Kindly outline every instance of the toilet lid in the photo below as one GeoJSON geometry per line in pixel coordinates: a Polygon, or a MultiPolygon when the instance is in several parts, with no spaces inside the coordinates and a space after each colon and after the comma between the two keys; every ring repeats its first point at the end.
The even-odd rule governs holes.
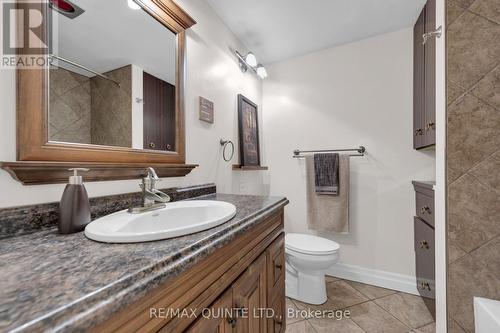
{"type": "Polygon", "coordinates": [[[330,254],[339,250],[340,245],[333,241],[321,237],[305,234],[289,233],[285,235],[285,244],[286,248],[302,253],[309,254],[330,254]]]}

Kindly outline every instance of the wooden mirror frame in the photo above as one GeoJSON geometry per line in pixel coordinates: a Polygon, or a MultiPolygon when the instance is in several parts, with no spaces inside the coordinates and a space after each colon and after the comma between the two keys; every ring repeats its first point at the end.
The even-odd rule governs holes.
{"type": "MultiPolygon", "coordinates": [[[[83,174],[85,181],[132,179],[142,177],[145,167],[152,166],[160,177],[184,176],[198,165],[185,163],[184,86],[186,68],[185,51],[186,43],[185,30],[197,23],[172,0],[135,0],[137,4],[177,36],[176,83],[175,97],[176,113],[176,151],[172,152],[74,143],[48,142],[48,67],[41,69],[17,69],[17,162],[2,162],[1,167],[5,169],[16,179],[26,184],[58,183],[67,181],[68,173],[67,169],[75,166],[90,168],[89,172],[83,174]]],[[[48,18],[50,8],[48,2],[40,5],[41,12],[48,18]]],[[[47,37],[49,25],[45,21],[40,28],[47,37]]]]}

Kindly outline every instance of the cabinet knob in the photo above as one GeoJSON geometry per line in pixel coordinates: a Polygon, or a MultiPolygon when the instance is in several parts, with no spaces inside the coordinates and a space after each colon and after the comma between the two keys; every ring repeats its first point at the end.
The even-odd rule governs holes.
{"type": "Polygon", "coordinates": [[[237,320],[233,318],[228,318],[227,320],[229,325],[234,328],[236,325],[237,320]]]}
{"type": "Polygon", "coordinates": [[[427,241],[425,240],[419,242],[419,247],[422,249],[429,249],[429,245],[427,241]]]}
{"type": "Polygon", "coordinates": [[[171,150],[172,148],[173,147],[169,144],[167,144],[166,147],[167,150],[171,150]]]}
{"type": "Polygon", "coordinates": [[[423,129],[419,128],[415,130],[415,135],[423,135],[423,129]]]}
{"type": "Polygon", "coordinates": [[[154,142],[150,142],[149,145],[150,148],[155,148],[156,146],[154,142]]]}
{"type": "Polygon", "coordinates": [[[428,39],[433,37],[436,38],[440,38],[442,34],[442,26],[439,26],[436,30],[426,33],[425,33],[422,35],[423,39],[422,44],[425,45],[428,39]]]}
{"type": "Polygon", "coordinates": [[[282,317],[280,314],[279,316],[275,316],[275,319],[274,317],[275,322],[281,325],[283,321],[282,322],[282,317]]]}
{"type": "Polygon", "coordinates": [[[426,129],[427,131],[431,129],[434,129],[435,127],[435,123],[433,122],[428,122],[426,125],[426,129]]]}
{"type": "Polygon", "coordinates": [[[431,291],[430,284],[426,282],[422,282],[421,281],[420,286],[421,289],[431,291]]]}
{"type": "Polygon", "coordinates": [[[431,210],[430,207],[426,206],[422,206],[424,207],[421,207],[421,214],[427,214],[425,213],[431,214],[431,210]]]}
{"type": "Polygon", "coordinates": [[[275,268],[280,269],[282,269],[283,266],[280,264],[275,264],[275,268]]]}

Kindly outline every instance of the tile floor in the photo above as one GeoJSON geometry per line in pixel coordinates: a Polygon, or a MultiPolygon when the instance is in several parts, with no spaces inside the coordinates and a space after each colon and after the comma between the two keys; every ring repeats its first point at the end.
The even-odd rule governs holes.
{"type": "Polygon", "coordinates": [[[288,314],[286,333],[324,333],[328,332],[353,333],[435,333],[435,325],[434,320],[421,298],[416,296],[400,292],[351,281],[327,277],[327,289],[328,299],[326,303],[318,306],[311,305],[287,298],[287,309],[293,309],[298,316],[288,314]],[[335,310],[336,317],[331,319],[332,315],[308,317],[308,311],[299,310],[309,310],[314,311],[335,310]],[[341,316],[349,309],[349,317],[341,316]]]}

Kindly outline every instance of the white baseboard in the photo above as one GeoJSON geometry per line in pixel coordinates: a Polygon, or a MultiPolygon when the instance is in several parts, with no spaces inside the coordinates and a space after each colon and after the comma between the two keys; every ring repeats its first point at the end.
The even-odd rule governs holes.
{"type": "Polygon", "coordinates": [[[349,280],[373,285],[416,295],[419,295],[416,286],[416,281],[414,276],[405,275],[396,273],[371,269],[350,265],[337,263],[328,270],[326,274],[330,276],[336,277],[349,280]]]}

